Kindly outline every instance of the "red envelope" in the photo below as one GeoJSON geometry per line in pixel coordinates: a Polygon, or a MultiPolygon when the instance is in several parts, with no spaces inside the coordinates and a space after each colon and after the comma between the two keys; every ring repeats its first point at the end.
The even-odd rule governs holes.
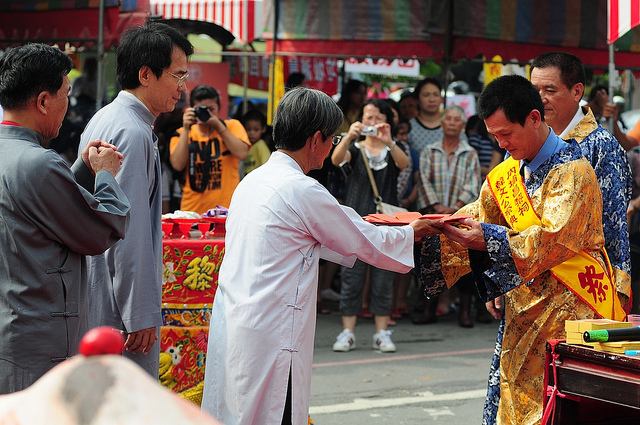
{"type": "Polygon", "coordinates": [[[457,222],[463,219],[469,218],[473,219],[474,217],[473,215],[461,213],[457,213],[443,218],[443,222],[450,223],[457,222]]]}

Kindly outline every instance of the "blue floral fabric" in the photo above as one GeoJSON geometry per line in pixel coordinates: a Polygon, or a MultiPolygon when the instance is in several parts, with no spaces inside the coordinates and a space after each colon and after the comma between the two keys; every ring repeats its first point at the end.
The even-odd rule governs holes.
{"type": "Polygon", "coordinates": [[[591,164],[596,174],[603,197],[603,227],[605,239],[605,246],[613,268],[630,274],[630,248],[628,236],[628,226],[626,213],[631,196],[632,188],[632,177],[627,155],[613,135],[607,130],[599,125],[597,129],[592,132],[579,144],[585,157],[591,164]]]}

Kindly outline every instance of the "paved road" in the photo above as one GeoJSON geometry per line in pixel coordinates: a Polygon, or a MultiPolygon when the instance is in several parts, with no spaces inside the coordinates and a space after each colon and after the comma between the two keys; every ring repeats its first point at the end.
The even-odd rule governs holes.
{"type": "Polygon", "coordinates": [[[329,425],[423,424],[464,425],[481,423],[482,409],[486,392],[486,383],[498,325],[497,321],[491,324],[477,324],[472,328],[459,328],[455,315],[449,315],[430,325],[413,325],[408,317],[402,318],[393,329],[392,339],[397,347],[397,353],[378,353],[371,348],[374,329],[373,320],[360,320],[356,329],[357,348],[349,353],[336,353],[330,349],[341,328],[340,315],[335,311],[331,315],[318,315],[311,389],[310,414],[315,425],[329,425]]]}

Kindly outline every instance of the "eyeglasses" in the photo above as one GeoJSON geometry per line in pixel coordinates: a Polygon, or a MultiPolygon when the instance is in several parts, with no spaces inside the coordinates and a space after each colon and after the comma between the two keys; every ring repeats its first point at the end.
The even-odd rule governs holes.
{"type": "Polygon", "coordinates": [[[187,74],[186,72],[183,76],[179,76],[174,74],[169,71],[165,70],[162,71],[166,72],[178,80],[177,85],[178,88],[182,87],[186,82],[189,76],[188,72],[187,74]]]}
{"type": "Polygon", "coordinates": [[[343,136],[341,135],[336,135],[332,137],[332,144],[333,146],[337,146],[341,141],[343,136]]]}

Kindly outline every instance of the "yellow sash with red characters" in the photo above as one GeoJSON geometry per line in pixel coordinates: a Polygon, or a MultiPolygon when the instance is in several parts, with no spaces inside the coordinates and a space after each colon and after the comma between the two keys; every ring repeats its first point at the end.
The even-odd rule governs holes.
{"type": "MultiPolygon", "coordinates": [[[[599,262],[587,252],[583,251],[570,259],[550,270],[553,276],[567,287],[590,306],[600,317],[620,321],[625,320],[626,315],[618,298],[616,288],[612,280],[613,273],[606,251],[602,248],[603,255],[607,269],[605,270],[599,262]]],[[[510,227],[516,231],[520,232],[533,225],[541,226],[541,221],[534,209],[525,187],[523,179],[519,173],[519,162],[510,157],[491,171],[487,177],[487,182],[496,201],[503,215],[510,227]]]]}

